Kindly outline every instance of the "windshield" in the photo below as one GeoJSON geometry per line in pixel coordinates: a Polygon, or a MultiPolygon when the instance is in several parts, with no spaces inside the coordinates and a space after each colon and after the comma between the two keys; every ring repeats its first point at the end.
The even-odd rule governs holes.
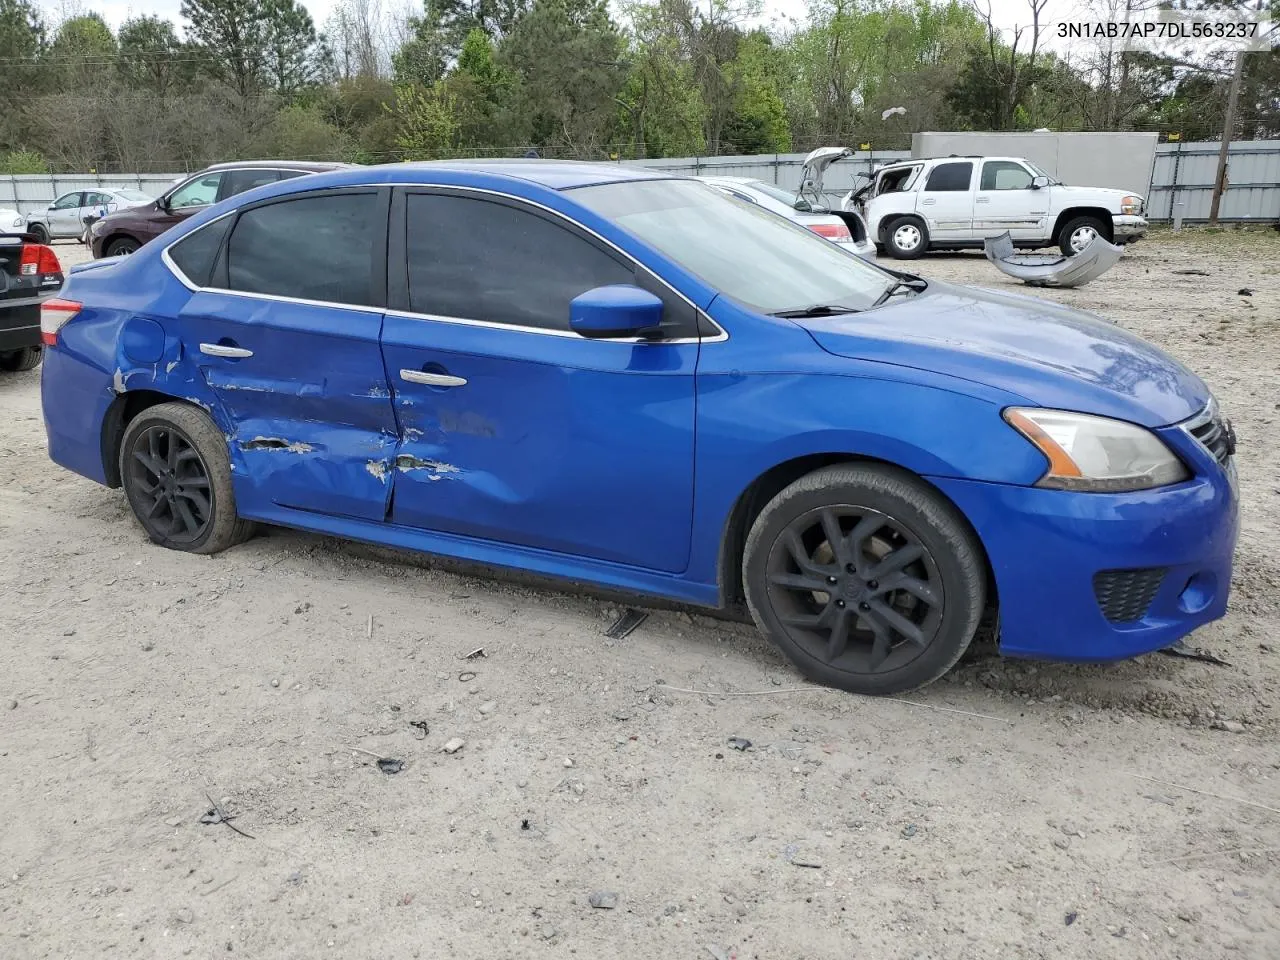
{"type": "Polygon", "coordinates": [[[574,188],[572,197],[597,213],[609,219],[730,298],[761,313],[792,311],[823,304],[839,304],[854,310],[870,309],[895,283],[894,278],[803,227],[759,207],[736,200],[707,185],[691,180],[648,180],[574,188]]]}
{"type": "Polygon", "coordinates": [[[124,199],[132,201],[147,202],[154,198],[138,190],[128,189],[119,189],[114,192],[124,199]]]}

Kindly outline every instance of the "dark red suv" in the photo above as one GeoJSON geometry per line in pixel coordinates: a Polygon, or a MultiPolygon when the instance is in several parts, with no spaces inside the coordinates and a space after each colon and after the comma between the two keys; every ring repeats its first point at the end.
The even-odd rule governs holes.
{"type": "Polygon", "coordinates": [[[90,243],[94,258],[130,254],[178,222],[216,202],[265,184],[298,176],[347,168],[351,164],[316,162],[275,161],[242,161],[215,164],[179,182],[150,204],[116,211],[94,222],[90,228],[90,243]]]}

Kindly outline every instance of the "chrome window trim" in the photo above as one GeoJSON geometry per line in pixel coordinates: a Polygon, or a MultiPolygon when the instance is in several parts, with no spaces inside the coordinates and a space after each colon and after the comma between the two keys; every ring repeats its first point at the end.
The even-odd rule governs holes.
{"type": "MultiPolygon", "coordinates": [[[[649,340],[638,338],[602,339],[591,342],[627,344],[663,345],[725,342],[730,335],[684,294],[605,237],[561,212],[529,199],[487,188],[408,182],[384,183],[357,183],[319,189],[346,190],[364,188],[392,187],[421,188],[435,192],[488,195],[525,204],[550,214],[586,233],[607,246],[635,268],[644,268],[669,290],[693,309],[698,318],[706,320],[718,333],[712,336],[657,340],[649,340]]],[[[408,319],[416,319],[584,340],[588,339],[572,331],[523,326],[470,318],[462,318],[298,298],[213,287],[197,286],[183,274],[169,254],[170,248],[210,225],[239,212],[239,207],[212,219],[198,228],[168,243],[161,251],[161,260],[180,282],[193,292],[216,293],[282,302],[347,309],[364,313],[374,312],[408,319]]]]}

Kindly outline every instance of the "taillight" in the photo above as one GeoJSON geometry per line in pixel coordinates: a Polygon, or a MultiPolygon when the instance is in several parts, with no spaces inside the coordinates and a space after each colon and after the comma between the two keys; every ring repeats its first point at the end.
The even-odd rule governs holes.
{"type": "Polygon", "coordinates": [[[852,242],[852,236],[848,228],[844,223],[836,224],[814,224],[809,227],[812,231],[826,238],[835,242],[852,242]]]}
{"type": "Polygon", "coordinates": [[[23,246],[21,253],[19,275],[24,276],[51,275],[62,273],[60,264],[53,250],[47,245],[28,243],[23,246]]]}
{"type": "Polygon", "coordinates": [[[47,346],[56,346],[58,338],[58,333],[63,326],[80,312],[83,305],[78,302],[54,298],[45,301],[40,305],[41,319],[41,339],[43,344],[47,346]]]}

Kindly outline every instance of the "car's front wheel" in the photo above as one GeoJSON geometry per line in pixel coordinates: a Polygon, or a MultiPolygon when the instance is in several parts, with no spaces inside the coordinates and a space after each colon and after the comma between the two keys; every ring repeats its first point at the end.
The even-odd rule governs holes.
{"type": "Polygon", "coordinates": [[[126,237],[122,237],[111,242],[106,249],[105,254],[108,257],[134,254],[140,247],[139,243],[132,238],[126,237]]]}
{"type": "Polygon", "coordinates": [[[12,351],[0,352],[0,371],[9,372],[21,372],[33,369],[40,363],[42,352],[41,347],[36,346],[22,348],[12,351]]]}
{"type": "Polygon", "coordinates": [[[1082,252],[1096,236],[1108,237],[1107,227],[1099,218],[1092,216],[1078,216],[1064,224],[1058,235],[1058,244],[1061,251],[1065,256],[1072,257],[1082,252]]]}
{"type": "Polygon", "coordinates": [[[826,467],[799,479],[779,493],[758,516],[747,538],[743,567],[745,595],[755,623],[809,679],[860,694],[893,694],[928,684],[946,673],[962,656],[977,629],[985,601],[985,567],[980,546],[956,509],[925,483],[900,470],[879,465],[851,464],[826,467]]]}
{"type": "Polygon", "coordinates": [[[35,242],[46,245],[50,243],[50,234],[47,228],[43,224],[35,223],[30,225],[26,228],[26,232],[34,238],[35,242]]]}
{"type": "Polygon", "coordinates": [[[254,525],[238,518],[226,441],[220,430],[203,411],[182,403],[166,403],[147,408],[129,423],[122,440],[119,459],[121,481],[133,512],[152,541],[171,549],[204,554],[217,553],[251,537],[254,525]]]}
{"type": "Polygon", "coordinates": [[[917,259],[927,251],[929,243],[928,231],[923,222],[914,217],[902,217],[890,223],[886,231],[886,245],[891,255],[897,259],[917,259]]]}

